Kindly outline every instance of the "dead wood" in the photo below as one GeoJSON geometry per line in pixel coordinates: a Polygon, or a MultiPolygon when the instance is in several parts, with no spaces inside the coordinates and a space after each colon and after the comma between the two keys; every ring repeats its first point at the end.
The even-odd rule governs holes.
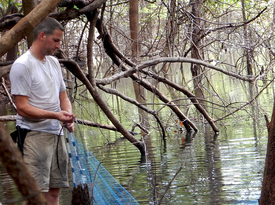
{"type": "Polygon", "coordinates": [[[87,120],[79,119],[78,118],[76,119],[79,124],[81,124],[94,127],[105,129],[114,131],[118,131],[116,127],[114,126],[104,124],[93,122],[87,120]]]}
{"type": "MultiPolygon", "coordinates": [[[[66,11],[55,13],[51,13],[47,16],[57,19],[59,21],[66,20],[70,20],[78,17],[81,15],[90,13],[99,8],[107,1],[105,0],[95,0],[91,2],[87,1],[64,1],[64,0],[58,5],[61,7],[67,7],[66,11]],[[76,9],[72,6],[76,6],[81,9],[76,9]]],[[[17,13],[15,14],[8,15],[0,19],[0,32],[11,29],[13,27],[25,16],[17,13]]],[[[57,4],[60,0],[56,2],[57,4]]],[[[42,0],[40,4],[43,2],[42,0]]],[[[55,7],[56,6],[52,7],[55,8],[55,7]]],[[[53,9],[49,10],[52,11],[52,10],[53,9]]],[[[26,32],[25,35],[27,34],[26,32]]]]}
{"type": "Polygon", "coordinates": [[[1,80],[2,78],[2,83],[1,84],[6,93],[8,97],[10,102],[15,110],[17,110],[15,103],[14,103],[10,94],[7,88],[5,82],[5,80],[2,76],[1,80]]]}
{"type": "Polygon", "coordinates": [[[7,115],[3,116],[0,116],[0,122],[12,121],[16,121],[16,115],[7,115]]]}
{"type": "Polygon", "coordinates": [[[141,104],[136,100],[125,95],[124,95],[117,90],[115,89],[105,87],[101,85],[98,85],[99,88],[108,93],[116,95],[120,97],[124,100],[135,105],[139,108],[154,116],[161,128],[162,132],[162,137],[164,138],[166,137],[165,130],[165,129],[159,117],[158,116],[156,111],[152,110],[151,110],[145,106],[141,104]]]}
{"type": "Polygon", "coordinates": [[[210,125],[215,133],[216,134],[220,133],[219,132],[219,131],[215,124],[213,120],[208,114],[207,112],[199,102],[194,94],[193,94],[187,90],[182,86],[179,86],[179,85],[172,82],[168,79],[164,77],[159,76],[152,72],[142,71],[142,73],[147,74],[147,75],[152,77],[157,80],[164,83],[181,92],[185,94],[190,100],[200,113],[203,115],[210,125]]]}
{"type": "Polygon", "coordinates": [[[177,176],[180,172],[185,166],[186,164],[187,156],[185,156],[185,158],[182,164],[178,169],[170,181],[166,187],[165,191],[164,192],[161,196],[158,202],[157,201],[157,205],[161,205],[161,203],[164,197],[170,188],[172,184],[172,183],[176,178],[177,176]]]}
{"type": "MultiPolygon", "coordinates": [[[[232,115],[240,110],[241,110],[245,107],[252,104],[260,95],[275,79],[272,80],[263,88],[261,90],[253,99],[243,105],[239,107],[233,111],[222,117],[215,119],[214,122],[220,121],[225,118],[231,115],[232,115]]],[[[265,121],[266,119],[268,123],[268,120],[266,116],[265,121]]]]}
{"type": "MultiPolygon", "coordinates": [[[[68,20],[76,18],[81,15],[85,14],[87,15],[92,12],[101,7],[107,0],[94,0],[94,1],[86,5],[85,4],[79,5],[81,4],[74,4],[80,6],[79,9],[71,8],[71,5],[73,4],[67,4],[68,8],[63,12],[57,13],[53,13],[48,16],[55,18],[59,21],[64,20],[68,20]],[[80,7],[83,6],[85,7],[80,7]]],[[[66,4],[62,5],[65,6],[66,4]]]]}
{"type": "Polygon", "coordinates": [[[101,109],[121,134],[137,147],[140,151],[142,156],[146,155],[145,154],[145,149],[144,144],[131,135],[128,130],[124,128],[124,127],[118,120],[114,115],[106,103],[101,97],[96,88],[96,87],[93,86],[79,67],[77,63],[74,61],[69,59],[67,60],[60,60],[61,63],[74,75],[83,83],[84,83],[95,101],[101,109]]]}
{"type": "Polygon", "coordinates": [[[255,81],[255,79],[259,76],[253,77],[253,78],[240,75],[237,73],[229,71],[227,71],[216,66],[201,60],[191,58],[179,57],[161,57],[163,58],[158,58],[153,60],[147,61],[138,65],[137,64],[137,69],[139,70],[144,68],[156,65],[161,63],[165,63],[170,62],[170,63],[181,62],[191,63],[196,64],[207,67],[222,73],[226,75],[230,76],[243,81],[251,82],[255,81]]]}
{"type": "Polygon", "coordinates": [[[67,7],[71,8],[75,6],[79,7],[77,8],[82,8],[86,6],[91,3],[91,1],[83,0],[63,0],[57,5],[60,7],[67,7]]]}
{"type": "Polygon", "coordinates": [[[136,81],[145,88],[153,93],[162,101],[176,114],[180,121],[182,121],[183,125],[184,125],[186,130],[189,131],[191,130],[191,127],[194,131],[198,131],[197,127],[183,114],[179,107],[166,96],[158,89],[152,85],[152,84],[145,80],[140,78],[135,74],[134,74],[130,77],[135,81],[136,81]]]}
{"type": "Polygon", "coordinates": [[[0,78],[7,76],[10,72],[11,66],[13,65],[6,65],[8,66],[1,67],[0,70],[0,78]]]}
{"type": "Polygon", "coordinates": [[[16,23],[24,17],[24,15],[22,14],[16,14],[18,13],[10,15],[4,17],[0,19],[0,32],[11,29],[16,23]]]}
{"type": "MultiPolygon", "coordinates": [[[[182,121],[187,131],[189,131],[192,129],[196,131],[198,130],[196,126],[182,113],[180,109],[161,92],[150,83],[136,75],[132,69],[133,74],[130,75],[130,77],[133,81],[137,82],[141,85],[148,90],[153,93],[171,109],[176,114],[180,121],[182,121]]],[[[128,67],[124,66],[122,62],[127,62],[130,66],[135,67],[137,66],[131,61],[124,57],[114,45],[110,36],[107,31],[107,29],[103,26],[101,21],[99,20],[98,19],[96,26],[101,36],[105,50],[108,55],[118,67],[121,67],[123,71],[128,71],[128,67]]]]}
{"type": "MultiPolygon", "coordinates": [[[[115,131],[118,131],[116,127],[114,126],[98,123],[87,120],[85,120],[77,118],[76,121],[79,123],[77,124],[82,124],[88,126],[99,128],[115,131]]],[[[0,116],[0,122],[12,121],[16,121],[16,115],[3,115],[5,116],[0,116]]]]}

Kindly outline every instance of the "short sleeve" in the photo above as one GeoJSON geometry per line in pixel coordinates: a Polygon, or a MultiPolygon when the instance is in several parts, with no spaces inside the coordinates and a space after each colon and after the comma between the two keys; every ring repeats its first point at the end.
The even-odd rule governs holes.
{"type": "Polygon", "coordinates": [[[31,74],[29,69],[23,64],[19,63],[16,63],[12,65],[12,66],[9,77],[10,77],[11,87],[11,94],[14,95],[21,95],[30,97],[31,89],[31,74]]]}

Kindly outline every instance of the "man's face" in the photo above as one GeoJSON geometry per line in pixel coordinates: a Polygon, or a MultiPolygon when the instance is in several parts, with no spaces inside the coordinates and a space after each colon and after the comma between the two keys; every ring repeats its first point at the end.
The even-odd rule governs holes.
{"type": "Polygon", "coordinates": [[[43,50],[44,55],[52,55],[55,51],[56,49],[60,49],[61,42],[63,34],[63,31],[57,29],[55,30],[54,30],[53,34],[49,35],[45,35],[43,45],[43,50]]]}

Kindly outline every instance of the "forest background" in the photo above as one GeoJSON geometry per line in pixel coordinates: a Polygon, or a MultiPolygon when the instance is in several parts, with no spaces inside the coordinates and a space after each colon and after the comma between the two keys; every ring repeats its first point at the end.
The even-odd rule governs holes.
{"type": "MultiPolygon", "coordinates": [[[[206,125],[211,128],[213,135],[218,135],[220,126],[226,126],[222,121],[232,119],[236,123],[247,120],[247,116],[255,120],[254,130],[264,127],[264,115],[271,115],[273,102],[267,101],[274,92],[274,30],[275,16],[274,1],[250,1],[240,0],[212,1],[192,0],[188,1],[172,0],[147,0],[115,1],[97,0],[91,1],[83,0],[43,1],[37,6],[37,1],[24,1],[0,0],[0,49],[1,63],[0,74],[2,81],[1,95],[6,97],[6,100],[12,102],[12,98],[9,94],[8,74],[12,63],[17,57],[25,52],[31,44],[32,36],[28,33],[44,18],[49,15],[61,22],[65,28],[62,49],[55,54],[64,67],[64,75],[70,98],[79,113],[85,112],[78,121],[83,124],[97,127],[104,130],[117,131],[137,147],[142,155],[146,155],[146,146],[143,141],[143,137],[150,137],[150,132],[159,132],[164,142],[171,130],[177,132],[204,131],[197,128],[206,125]],[[88,112],[83,101],[97,104],[100,112],[105,114],[99,121],[93,121],[94,110],[88,112]],[[134,110],[135,116],[128,116],[127,106],[134,110]]],[[[2,120],[14,120],[13,116],[2,116],[2,120]]],[[[108,143],[114,141],[105,136],[108,143]]]]}

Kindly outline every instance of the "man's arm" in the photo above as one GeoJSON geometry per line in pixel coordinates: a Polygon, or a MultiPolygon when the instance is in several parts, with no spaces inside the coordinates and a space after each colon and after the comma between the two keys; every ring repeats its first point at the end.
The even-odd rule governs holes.
{"type": "Polygon", "coordinates": [[[59,112],[53,112],[41,109],[36,107],[29,104],[29,97],[25,96],[18,95],[14,95],[15,102],[17,109],[18,114],[23,117],[35,119],[56,119],[65,123],[69,123],[73,122],[74,118],[71,112],[66,112],[68,111],[63,110],[59,112]]]}
{"type": "Polygon", "coordinates": [[[66,91],[63,91],[62,93],[61,91],[59,95],[60,103],[61,110],[68,111],[66,112],[72,113],[72,107],[70,102],[67,96],[67,95],[66,91]]]}
{"type": "Polygon", "coordinates": [[[64,92],[60,92],[59,96],[60,102],[60,106],[62,111],[67,111],[69,114],[70,112],[73,119],[73,122],[67,123],[66,122],[62,124],[66,124],[66,128],[71,132],[75,131],[74,130],[74,120],[76,117],[76,115],[73,115],[72,112],[72,108],[70,100],[68,98],[66,91],[62,91],[64,92]]]}

